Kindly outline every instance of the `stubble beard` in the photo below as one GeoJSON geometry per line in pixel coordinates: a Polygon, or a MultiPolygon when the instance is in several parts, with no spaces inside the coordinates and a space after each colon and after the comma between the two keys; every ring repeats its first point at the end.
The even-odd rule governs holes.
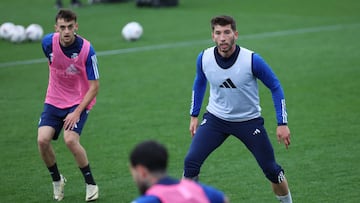
{"type": "Polygon", "coordinates": [[[230,43],[218,43],[217,46],[218,50],[226,55],[232,51],[235,43],[235,39],[234,38],[230,40],[230,43]],[[222,48],[223,44],[224,45],[228,46],[226,48],[222,48]]]}

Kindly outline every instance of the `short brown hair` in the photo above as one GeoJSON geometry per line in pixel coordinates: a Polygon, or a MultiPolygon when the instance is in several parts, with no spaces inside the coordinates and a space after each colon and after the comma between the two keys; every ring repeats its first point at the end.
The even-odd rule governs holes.
{"type": "Polygon", "coordinates": [[[216,16],[211,19],[211,27],[213,31],[215,26],[216,25],[225,26],[230,24],[231,25],[231,29],[234,31],[236,31],[236,23],[234,19],[233,18],[233,17],[225,15],[219,15],[221,16],[216,16]]]}
{"type": "Polygon", "coordinates": [[[74,20],[75,22],[77,21],[77,17],[76,13],[71,10],[67,9],[60,9],[57,14],[55,18],[55,22],[57,22],[58,19],[63,19],[67,22],[74,20]]]}

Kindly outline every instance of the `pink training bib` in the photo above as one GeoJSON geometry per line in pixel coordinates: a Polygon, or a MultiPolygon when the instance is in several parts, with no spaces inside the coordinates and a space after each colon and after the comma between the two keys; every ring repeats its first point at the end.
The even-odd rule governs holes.
{"type": "Polygon", "coordinates": [[[160,199],[162,203],[209,203],[209,200],[205,194],[201,186],[194,182],[194,181],[184,179],[182,180],[181,180],[179,184],[169,185],[165,185],[157,184],[151,187],[146,193],[148,195],[152,195],[156,196],[160,199]]]}
{"type": "MultiPolygon", "coordinates": [[[[59,33],[54,33],[52,41],[52,49],[51,64],[49,61],[49,82],[45,100],[45,104],[46,103],[53,105],[59,108],[67,108],[75,105],[80,104],[83,99],[89,88],[89,84],[86,71],[86,62],[89,52],[90,48],[90,44],[87,40],[83,39],[83,45],[80,52],[77,56],[70,58],[65,55],[61,49],[59,41],[59,33]]],[[[96,98],[95,97],[87,107],[89,111],[96,102],[96,98]]]]}

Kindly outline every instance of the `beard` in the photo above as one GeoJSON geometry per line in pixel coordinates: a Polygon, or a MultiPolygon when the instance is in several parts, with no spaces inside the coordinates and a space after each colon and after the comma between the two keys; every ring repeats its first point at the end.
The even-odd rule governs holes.
{"type": "Polygon", "coordinates": [[[235,39],[233,39],[235,38],[231,39],[229,43],[226,42],[222,43],[217,43],[217,47],[220,52],[227,53],[231,51],[232,51],[233,47],[233,46],[235,43],[235,39]]]}

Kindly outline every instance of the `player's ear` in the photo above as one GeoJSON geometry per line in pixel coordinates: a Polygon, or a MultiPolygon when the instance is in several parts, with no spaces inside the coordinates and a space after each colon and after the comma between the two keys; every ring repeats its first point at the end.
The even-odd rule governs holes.
{"type": "Polygon", "coordinates": [[[234,31],[235,40],[239,39],[238,38],[238,34],[239,35],[238,31],[234,31]]]}
{"type": "Polygon", "coordinates": [[[211,37],[213,41],[214,43],[215,41],[214,32],[211,32],[211,37]]]}
{"type": "Polygon", "coordinates": [[[77,32],[78,30],[78,23],[75,23],[74,32],[77,32]]]}

